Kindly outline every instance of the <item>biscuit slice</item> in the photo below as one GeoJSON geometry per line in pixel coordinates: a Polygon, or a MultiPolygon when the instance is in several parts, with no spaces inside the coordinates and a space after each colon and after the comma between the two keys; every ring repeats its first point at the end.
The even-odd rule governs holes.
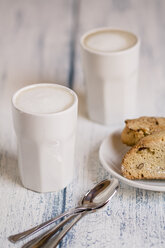
{"type": "Polygon", "coordinates": [[[122,161],[122,165],[121,168],[123,176],[129,179],[165,179],[165,131],[160,131],[147,136],[143,138],[133,147],[126,153],[122,161]]]}
{"type": "Polygon", "coordinates": [[[133,146],[134,145],[142,138],[157,131],[165,130],[165,118],[161,117],[147,117],[143,116],[145,117],[139,117],[141,118],[127,120],[125,121],[126,125],[121,135],[121,139],[123,143],[129,146],[133,146]]]}

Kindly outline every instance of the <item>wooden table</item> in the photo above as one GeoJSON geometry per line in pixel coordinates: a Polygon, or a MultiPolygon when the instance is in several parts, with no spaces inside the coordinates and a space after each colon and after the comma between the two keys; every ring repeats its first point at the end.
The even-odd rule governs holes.
{"type": "MultiPolygon", "coordinates": [[[[165,22],[165,0],[145,0],[141,1],[131,0],[46,0],[30,0],[26,1],[16,0],[0,0],[0,7],[0,244],[0,248],[21,247],[23,242],[13,245],[6,239],[9,235],[31,227],[44,221],[76,205],[85,191],[96,183],[105,178],[110,176],[99,163],[98,152],[101,141],[118,127],[106,127],[90,121],[87,117],[80,59],[79,39],[84,32],[95,27],[107,26],[123,28],[137,33],[141,38],[141,47],[138,108],[137,115],[154,115],[165,116],[165,34],[164,30],[165,22]],[[79,96],[79,116],[77,134],[76,159],[75,157],[76,171],[75,181],[63,191],[56,193],[39,194],[23,188],[18,175],[16,148],[16,138],[13,130],[11,112],[11,96],[19,88],[28,84],[41,82],[55,82],[73,87],[79,96]]],[[[146,191],[130,187],[121,183],[118,193],[112,200],[109,205],[100,211],[84,217],[67,235],[60,244],[59,247],[79,248],[84,247],[102,248],[106,247],[125,248],[165,247],[165,193],[146,191]]]]}

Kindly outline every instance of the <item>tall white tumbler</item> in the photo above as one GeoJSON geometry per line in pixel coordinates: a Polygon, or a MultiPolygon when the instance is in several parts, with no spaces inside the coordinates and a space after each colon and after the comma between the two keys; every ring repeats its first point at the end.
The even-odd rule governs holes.
{"type": "Polygon", "coordinates": [[[39,192],[47,192],[56,191],[64,188],[72,181],[74,173],[74,158],[75,144],[78,100],[76,94],[68,88],[57,84],[35,84],[23,88],[17,91],[12,98],[13,108],[13,115],[14,125],[16,133],[18,146],[18,161],[21,180],[24,186],[29,189],[39,192]]]}
{"type": "Polygon", "coordinates": [[[132,118],[136,116],[137,98],[138,67],[139,61],[139,52],[140,42],[138,37],[134,34],[130,32],[118,29],[104,28],[98,28],[90,31],[83,35],[80,42],[81,43],[83,71],[87,97],[87,104],[88,114],[91,120],[107,125],[123,123],[124,119],[128,118],[132,118]]]}

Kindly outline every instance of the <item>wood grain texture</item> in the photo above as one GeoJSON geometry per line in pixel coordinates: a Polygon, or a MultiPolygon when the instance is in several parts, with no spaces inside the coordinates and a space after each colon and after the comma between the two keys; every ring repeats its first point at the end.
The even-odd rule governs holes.
{"type": "MultiPolygon", "coordinates": [[[[105,127],[88,120],[85,102],[85,95],[82,71],[81,69],[79,40],[82,34],[93,27],[109,26],[123,28],[137,33],[141,39],[141,54],[140,63],[138,115],[150,114],[157,115],[165,115],[165,83],[165,73],[164,69],[165,61],[165,51],[164,47],[165,39],[164,27],[165,23],[164,15],[165,7],[165,2],[161,0],[146,0],[142,1],[128,0],[72,0],[24,1],[0,0],[0,7],[0,127],[0,248],[20,247],[24,242],[13,245],[6,239],[9,235],[33,226],[58,214],[76,205],[86,191],[96,183],[105,178],[111,176],[101,167],[98,156],[98,152],[101,142],[107,135],[118,127],[105,127]],[[76,168],[75,178],[72,184],[68,186],[66,190],[56,193],[40,194],[24,189],[21,184],[17,167],[16,140],[12,125],[10,100],[14,91],[27,84],[40,82],[56,82],[74,87],[79,96],[79,116],[77,132],[77,140],[75,164],[76,168]]],[[[89,247],[98,248],[116,247],[134,248],[165,247],[165,193],[153,192],[132,188],[121,183],[119,191],[108,206],[98,212],[84,217],[68,234],[58,247],[80,248],[89,247]]]]}
{"type": "MultiPolygon", "coordinates": [[[[0,222],[0,247],[5,248],[14,246],[6,239],[9,235],[26,229],[42,222],[62,212],[64,207],[63,194],[63,190],[60,193],[40,194],[24,189],[21,184],[17,167],[16,144],[16,139],[13,129],[11,113],[11,96],[17,89],[28,84],[43,82],[56,82],[67,85],[70,67],[70,46],[72,22],[72,17],[71,13],[72,7],[72,2],[64,1],[27,1],[29,2],[16,0],[17,1],[0,1],[0,44],[0,52],[1,56],[0,63],[0,122],[0,209],[1,213],[0,222]]],[[[22,243],[16,245],[16,247],[21,247],[22,243]]]]}

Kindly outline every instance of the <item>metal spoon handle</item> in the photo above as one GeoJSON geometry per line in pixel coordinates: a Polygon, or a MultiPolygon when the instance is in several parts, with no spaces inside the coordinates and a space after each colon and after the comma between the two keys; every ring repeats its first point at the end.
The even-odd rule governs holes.
{"type": "Polygon", "coordinates": [[[61,228],[69,221],[73,218],[74,215],[67,217],[62,221],[50,230],[47,231],[36,237],[28,242],[21,247],[24,248],[35,248],[33,247],[37,248],[40,247],[47,242],[48,239],[52,237],[51,236],[55,235],[60,229],[61,228]]]}
{"type": "Polygon", "coordinates": [[[118,188],[118,181],[117,179],[113,179],[111,183],[111,187],[110,187],[108,196],[109,196],[107,200],[106,201],[101,203],[102,204],[98,204],[95,208],[90,208],[92,209],[87,208],[86,211],[83,212],[78,214],[79,215],[75,217],[73,221],[66,226],[59,234],[55,236],[55,235],[50,236],[46,243],[41,247],[44,248],[55,248],[66,234],[73,226],[75,224],[84,216],[88,213],[90,213],[96,211],[96,210],[101,208],[105,206],[109,201],[116,193],[118,188]]]}
{"type": "Polygon", "coordinates": [[[75,217],[73,221],[68,224],[59,234],[55,236],[56,235],[54,235],[48,239],[48,241],[41,247],[44,248],[55,248],[67,233],[73,226],[74,225],[84,216],[88,213],[90,212],[83,212],[85,213],[77,214],[79,215],[75,217]]]}
{"type": "Polygon", "coordinates": [[[16,243],[16,242],[25,238],[41,230],[51,224],[52,224],[63,217],[73,215],[77,213],[79,213],[87,209],[83,208],[84,207],[78,207],[73,209],[72,209],[63,213],[56,217],[45,222],[30,229],[20,233],[13,235],[12,235],[8,238],[11,242],[16,243]]]}

